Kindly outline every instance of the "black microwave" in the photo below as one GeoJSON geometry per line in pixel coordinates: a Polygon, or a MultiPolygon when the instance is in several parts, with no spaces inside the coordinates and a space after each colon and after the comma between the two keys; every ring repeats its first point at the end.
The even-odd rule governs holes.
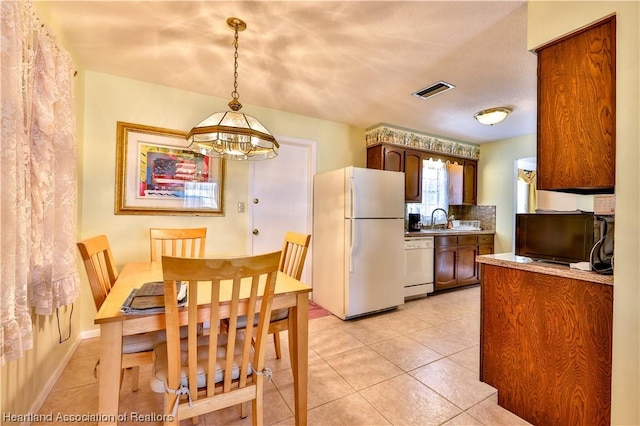
{"type": "Polygon", "coordinates": [[[592,262],[591,256],[594,245],[600,241],[605,232],[604,228],[606,224],[592,213],[528,213],[524,214],[516,214],[515,254],[538,260],[566,264],[578,262],[592,262]]]}

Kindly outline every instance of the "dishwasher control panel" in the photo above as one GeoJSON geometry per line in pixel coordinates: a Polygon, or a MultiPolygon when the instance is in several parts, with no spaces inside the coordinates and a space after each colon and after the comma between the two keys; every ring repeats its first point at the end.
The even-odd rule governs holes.
{"type": "Polygon", "coordinates": [[[404,247],[406,249],[415,249],[434,248],[434,237],[413,237],[411,238],[405,238],[404,247]]]}

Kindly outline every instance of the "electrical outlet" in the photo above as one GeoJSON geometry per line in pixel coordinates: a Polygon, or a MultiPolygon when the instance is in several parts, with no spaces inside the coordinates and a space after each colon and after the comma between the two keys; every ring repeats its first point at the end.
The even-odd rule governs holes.
{"type": "Polygon", "coordinates": [[[595,195],[593,199],[594,207],[594,213],[597,215],[615,215],[615,195],[595,195]]]}
{"type": "Polygon", "coordinates": [[[243,202],[238,202],[238,207],[237,205],[238,211],[238,213],[244,213],[245,209],[245,203],[243,202]]]}

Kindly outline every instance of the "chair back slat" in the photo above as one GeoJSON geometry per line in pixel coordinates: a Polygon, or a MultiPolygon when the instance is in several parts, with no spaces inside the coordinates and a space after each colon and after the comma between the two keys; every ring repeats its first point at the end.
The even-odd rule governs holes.
{"type": "Polygon", "coordinates": [[[150,251],[151,261],[159,261],[161,256],[198,257],[204,257],[207,228],[186,228],[182,229],[150,228],[150,251]]]}
{"type": "Polygon", "coordinates": [[[119,275],[112,255],[107,237],[104,235],[100,235],[77,243],[84,264],[88,279],[91,288],[95,306],[98,311],[119,275]]]}
{"type": "Polygon", "coordinates": [[[279,270],[298,280],[301,278],[302,273],[311,236],[297,233],[291,231],[287,231],[285,237],[282,249],[282,256],[280,261],[279,270]]]}
{"type": "MultiPolygon", "coordinates": [[[[163,256],[162,260],[165,291],[165,315],[167,331],[168,384],[171,389],[179,389],[181,380],[180,372],[184,367],[187,371],[188,385],[192,401],[222,396],[262,383],[263,377],[254,373],[264,369],[264,350],[281,252],[275,252],[262,255],[220,259],[187,258],[163,256]],[[182,365],[179,328],[180,324],[179,311],[175,295],[177,281],[188,282],[188,317],[188,331],[186,365],[182,365]],[[210,327],[209,336],[199,336],[196,332],[198,322],[208,321],[212,324],[217,324],[221,310],[229,311],[227,335],[219,335],[218,327],[210,327]],[[259,320],[256,333],[254,323],[249,322],[246,329],[238,329],[238,316],[245,315],[252,317],[259,312],[259,320]],[[198,311],[197,300],[201,291],[206,291],[210,297],[209,309],[198,311]],[[198,362],[206,364],[208,373],[204,384],[202,376],[198,377],[198,362]],[[231,299],[227,306],[220,306],[220,293],[231,299]],[[223,368],[222,383],[216,383],[216,370],[223,368]],[[218,352],[218,344],[226,340],[226,350],[223,354],[218,352]],[[203,353],[202,339],[208,340],[207,353],[203,353]],[[255,345],[252,351],[252,339],[255,335],[255,345]],[[235,345],[237,336],[239,346],[235,345]]],[[[179,405],[178,412],[197,412],[186,402],[179,405]]],[[[176,397],[168,393],[172,405],[176,397]]]]}

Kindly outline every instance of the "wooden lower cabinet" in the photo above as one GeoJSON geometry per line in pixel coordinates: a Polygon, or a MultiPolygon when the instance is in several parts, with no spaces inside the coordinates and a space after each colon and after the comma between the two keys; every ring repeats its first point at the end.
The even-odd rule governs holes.
{"type": "Polygon", "coordinates": [[[458,243],[457,254],[458,252],[457,267],[458,279],[457,284],[461,286],[479,283],[478,266],[476,262],[476,257],[478,253],[477,239],[477,235],[471,235],[469,236],[458,236],[458,243]]]}
{"type": "MultiPolygon", "coordinates": [[[[436,246],[435,251],[435,258],[434,269],[435,279],[434,288],[436,291],[455,287],[458,285],[457,278],[457,247],[455,246],[436,246]]],[[[436,244],[439,239],[444,237],[436,237],[436,244]]]]}
{"type": "Polygon", "coordinates": [[[480,380],[498,389],[498,404],[534,425],[610,425],[611,400],[613,286],[482,263],[481,310],[480,380]]]}
{"type": "Polygon", "coordinates": [[[441,236],[435,236],[434,289],[437,291],[479,283],[480,277],[478,265],[476,261],[477,254],[488,254],[493,253],[493,235],[475,235],[441,236]]]}

